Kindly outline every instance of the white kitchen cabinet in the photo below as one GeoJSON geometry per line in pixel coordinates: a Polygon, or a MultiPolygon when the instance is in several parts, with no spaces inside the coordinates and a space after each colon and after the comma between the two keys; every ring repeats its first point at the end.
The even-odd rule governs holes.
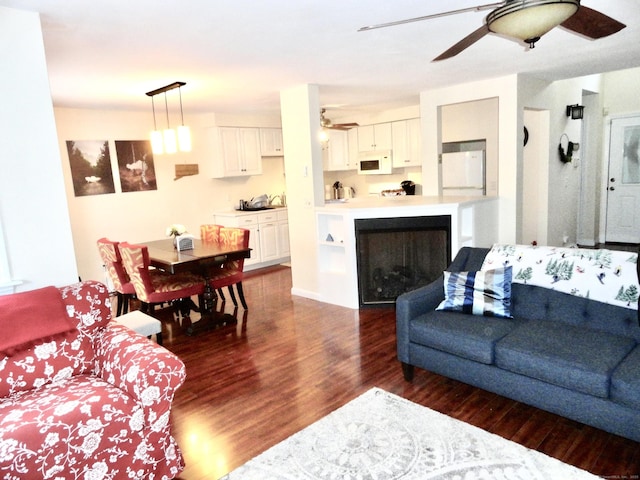
{"type": "Polygon", "coordinates": [[[358,150],[361,152],[375,150],[392,150],[392,132],[391,123],[382,123],[378,124],[361,126],[357,128],[358,138],[358,150]]]}
{"type": "Polygon", "coordinates": [[[357,170],[358,166],[359,149],[358,144],[358,128],[351,128],[348,132],[348,149],[349,161],[353,168],[357,170]]]}
{"type": "Polygon", "coordinates": [[[277,239],[278,245],[278,254],[280,258],[290,257],[290,241],[289,236],[288,213],[286,209],[277,210],[278,224],[278,235],[277,239]]]}
{"type": "Polygon", "coordinates": [[[416,166],[421,166],[421,142],[420,119],[411,119],[392,122],[393,167],[398,168],[416,166]]]}
{"type": "Polygon", "coordinates": [[[335,171],[354,170],[356,167],[356,163],[350,159],[348,132],[339,130],[332,130],[328,129],[324,131],[329,139],[323,145],[323,162],[325,171],[335,171]]]}
{"type": "Polygon", "coordinates": [[[258,128],[248,127],[216,127],[213,134],[216,145],[215,150],[216,154],[213,160],[213,177],[218,178],[257,175],[262,173],[262,164],[260,144],[260,133],[258,128]]]}
{"type": "Polygon", "coordinates": [[[282,128],[260,128],[260,138],[261,154],[263,157],[278,156],[284,156],[283,147],[282,128]]]}
{"type": "Polygon", "coordinates": [[[261,257],[261,262],[271,262],[279,258],[278,241],[277,213],[274,211],[263,213],[258,213],[258,223],[261,257]]]}
{"type": "Polygon", "coordinates": [[[232,227],[242,227],[250,230],[249,246],[252,250],[250,258],[245,260],[245,271],[285,262],[290,260],[290,254],[288,230],[288,217],[286,208],[273,209],[255,212],[240,211],[220,212],[214,214],[214,220],[216,224],[232,227]]]}

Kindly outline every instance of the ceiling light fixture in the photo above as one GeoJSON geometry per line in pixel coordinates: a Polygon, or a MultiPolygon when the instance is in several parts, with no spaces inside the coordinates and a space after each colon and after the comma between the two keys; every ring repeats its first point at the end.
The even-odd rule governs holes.
{"type": "Polygon", "coordinates": [[[492,32],[523,40],[530,48],[534,48],[535,43],[545,34],[555,27],[561,24],[579,10],[580,0],[509,0],[505,5],[491,12],[486,19],[488,28],[492,32]]]}
{"type": "Polygon", "coordinates": [[[154,123],[154,129],[151,133],[151,140],[152,150],[153,154],[174,153],[179,150],[185,152],[191,151],[191,139],[189,127],[184,125],[183,110],[181,94],[181,87],[187,84],[184,82],[175,82],[158,89],[146,92],[146,95],[151,97],[154,123]],[[176,131],[170,127],[167,96],[166,92],[174,89],[178,87],[180,102],[181,125],[177,127],[177,138],[176,131]],[[165,107],[167,123],[167,128],[161,132],[157,128],[155,112],[154,96],[164,92],[165,100],[165,107]]]}

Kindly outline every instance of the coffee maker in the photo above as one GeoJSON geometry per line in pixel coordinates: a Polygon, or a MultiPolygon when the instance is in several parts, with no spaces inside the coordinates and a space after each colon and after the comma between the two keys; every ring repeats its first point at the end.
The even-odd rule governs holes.
{"type": "Polygon", "coordinates": [[[404,191],[406,195],[415,195],[415,185],[414,181],[406,180],[401,182],[401,187],[404,191]]]}

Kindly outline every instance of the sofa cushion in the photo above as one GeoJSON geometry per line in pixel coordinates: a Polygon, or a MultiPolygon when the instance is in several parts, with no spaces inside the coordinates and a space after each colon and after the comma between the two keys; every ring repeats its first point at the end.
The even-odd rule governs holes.
{"type": "Polygon", "coordinates": [[[640,409],[640,346],[637,346],[621,363],[612,374],[611,379],[611,399],[616,402],[623,404],[636,409],[640,409]]]}
{"type": "MultiPolygon", "coordinates": [[[[96,377],[80,375],[5,399],[0,402],[0,437],[2,441],[2,454],[0,458],[0,472],[13,478],[141,478],[135,473],[144,471],[143,458],[146,452],[140,447],[140,454],[132,455],[134,446],[140,443],[140,437],[143,433],[144,417],[141,406],[123,391],[96,377]],[[88,457],[91,467],[83,472],[81,467],[87,464],[88,457]]],[[[157,447],[153,445],[144,445],[148,449],[157,447]]]]}
{"type": "Polygon", "coordinates": [[[508,319],[492,317],[475,317],[462,313],[442,311],[433,311],[416,318],[410,322],[410,328],[409,337],[412,343],[420,344],[475,361],[491,365],[494,361],[494,349],[496,342],[518,326],[518,322],[508,319]]]}
{"type": "Polygon", "coordinates": [[[511,294],[511,266],[492,270],[468,272],[444,272],[444,291],[445,299],[437,308],[437,310],[457,311],[478,315],[511,318],[510,306],[511,294]]]}
{"type": "Polygon", "coordinates": [[[603,398],[609,397],[610,377],[611,373],[637,343],[632,339],[607,333],[569,325],[544,321],[530,321],[513,330],[496,345],[495,362],[498,367],[563,387],[603,398]]]}

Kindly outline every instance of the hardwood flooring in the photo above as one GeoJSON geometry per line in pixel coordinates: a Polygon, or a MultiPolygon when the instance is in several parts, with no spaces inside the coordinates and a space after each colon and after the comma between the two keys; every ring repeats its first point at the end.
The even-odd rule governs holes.
{"type": "MultiPolygon", "coordinates": [[[[251,273],[243,283],[249,311],[239,309],[239,325],[202,333],[194,337],[187,336],[168,310],[155,312],[163,322],[164,346],[178,355],[187,366],[187,380],[176,395],[172,411],[173,431],[185,457],[186,468],[179,478],[183,480],[216,479],[375,386],[484,429],[606,478],[626,479],[640,478],[640,444],[417,368],[413,384],[404,380],[396,357],[395,338],[395,313],[392,307],[355,311],[290,295],[291,277],[289,268],[277,267],[251,273]]],[[[226,304],[225,310],[231,314],[234,307],[226,304]]]]}

